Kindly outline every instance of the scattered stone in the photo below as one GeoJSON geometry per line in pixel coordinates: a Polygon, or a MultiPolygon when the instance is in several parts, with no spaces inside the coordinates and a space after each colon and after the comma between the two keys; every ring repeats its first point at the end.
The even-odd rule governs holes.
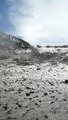
{"type": "Polygon", "coordinates": [[[55,96],[51,96],[51,98],[55,98],[55,96]]]}
{"type": "Polygon", "coordinates": [[[40,67],[38,67],[37,70],[40,70],[40,67]]]}
{"type": "Polygon", "coordinates": [[[11,120],[13,118],[10,116],[8,116],[6,120],[11,120]]]}
{"type": "Polygon", "coordinates": [[[39,107],[41,106],[39,104],[35,102],[35,105],[39,107]]]}
{"type": "Polygon", "coordinates": [[[8,109],[7,114],[11,114],[11,110],[9,110],[8,109]]]}
{"type": "Polygon", "coordinates": [[[31,94],[36,92],[34,92],[34,91],[30,91],[31,94]]]}
{"type": "Polygon", "coordinates": [[[64,97],[63,101],[67,101],[66,97],[65,99],[64,97]]]}
{"type": "Polygon", "coordinates": [[[26,78],[24,78],[23,81],[26,81],[26,78]]]}
{"type": "Polygon", "coordinates": [[[68,80],[65,80],[64,83],[67,84],[68,84],[68,80]]]}
{"type": "MultiPolygon", "coordinates": [[[[68,91],[67,87],[68,83],[67,76],[68,69],[68,65],[67,65],[60,63],[59,65],[59,62],[57,64],[58,56],[56,61],[57,65],[52,65],[51,62],[52,62],[50,57],[49,59],[51,60],[46,60],[45,63],[42,64],[43,60],[39,65],[33,62],[33,65],[29,66],[23,66],[23,61],[21,61],[22,65],[18,66],[14,63],[11,64],[9,60],[9,62],[8,67],[3,65],[2,66],[1,65],[2,69],[0,69],[0,110],[2,114],[1,117],[2,120],[12,120],[24,119],[28,120],[27,119],[33,120],[31,119],[37,120],[42,119],[46,120],[53,119],[56,117],[56,119],[60,119],[60,116],[64,117],[63,118],[67,115],[65,112],[67,112],[68,113],[68,109],[67,105],[68,101],[67,96],[68,91]],[[2,76],[2,70],[6,71],[6,74],[3,74],[2,76]],[[64,66],[64,68],[60,68],[63,66],[64,66]],[[48,69],[50,69],[49,71],[48,73],[48,69]],[[63,83],[62,84],[62,85],[59,84],[63,83]],[[41,70],[41,75],[40,73],[41,70]],[[64,114],[62,115],[63,112],[64,114]],[[7,117],[10,116],[12,117],[7,117]],[[57,116],[58,114],[59,116],[57,116]],[[6,75],[8,76],[5,76],[6,75]]],[[[31,58],[32,53],[29,53],[29,54],[31,58]]],[[[55,56],[53,56],[54,59],[52,59],[54,62],[55,58],[55,56]]],[[[24,54],[25,49],[24,51],[23,49],[22,54],[24,54]]],[[[60,58],[61,58],[61,54],[59,53],[60,58]]],[[[23,59],[23,55],[21,57],[21,59],[23,59]]],[[[46,57],[45,52],[44,56],[45,55],[44,57],[46,57]]],[[[26,54],[26,58],[28,57],[26,54]]],[[[40,57],[37,58],[40,59],[40,57]]],[[[4,61],[5,63],[7,62],[5,61],[4,61]]],[[[60,61],[62,60],[58,60],[60,61]]],[[[41,56],[41,53],[40,54],[41,56]]]]}
{"type": "Polygon", "coordinates": [[[8,92],[8,90],[6,89],[3,90],[6,92],[8,92]]]}
{"type": "Polygon", "coordinates": [[[17,102],[16,105],[18,105],[18,107],[22,107],[22,105],[17,102]]]}
{"type": "Polygon", "coordinates": [[[22,89],[20,87],[18,90],[19,95],[22,91],[22,89]]]}
{"type": "Polygon", "coordinates": [[[36,120],[39,120],[37,117],[36,120]]]}
{"type": "Polygon", "coordinates": [[[47,115],[43,116],[47,119],[48,119],[48,116],[47,115]]]}
{"type": "Polygon", "coordinates": [[[39,102],[42,102],[40,99],[39,102]]]}
{"type": "Polygon", "coordinates": [[[6,110],[8,109],[7,105],[6,104],[5,106],[2,107],[6,110]]]}
{"type": "Polygon", "coordinates": [[[26,87],[26,89],[32,89],[30,87],[26,87]]]}
{"type": "Polygon", "coordinates": [[[53,104],[55,102],[53,101],[51,102],[49,102],[49,104],[53,104]]]}
{"type": "Polygon", "coordinates": [[[49,94],[45,92],[44,95],[45,96],[47,96],[49,94]]]}
{"type": "Polygon", "coordinates": [[[54,90],[49,90],[49,94],[55,93],[54,92],[54,90]]]}
{"type": "Polygon", "coordinates": [[[26,111],[26,112],[22,114],[23,118],[27,113],[28,115],[29,110],[26,111]]]}
{"type": "Polygon", "coordinates": [[[26,93],[26,96],[30,96],[30,93],[26,93]]]}
{"type": "Polygon", "coordinates": [[[68,80],[67,79],[64,81],[59,82],[62,84],[62,83],[67,84],[68,84],[68,80]]]}
{"type": "Polygon", "coordinates": [[[54,110],[54,114],[56,114],[56,110],[54,110]]]}
{"type": "Polygon", "coordinates": [[[58,92],[58,94],[62,94],[62,92],[58,92]]]}
{"type": "Polygon", "coordinates": [[[38,87],[41,85],[37,84],[37,88],[38,87]]]}
{"type": "Polygon", "coordinates": [[[52,82],[48,81],[51,86],[54,86],[54,82],[52,82]]]}
{"type": "Polygon", "coordinates": [[[7,83],[7,82],[3,81],[3,83],[6,87],[7,83]]]}
{"type": "Polygon", "coordinates": [[[18,107],[22,107],[22,105],[20,104],[18,104],[18,107]]]}
{"type": "Polygon", "coordinates": [[[32,100],[32,98],[29,98],[29,100],[32,100]]]}

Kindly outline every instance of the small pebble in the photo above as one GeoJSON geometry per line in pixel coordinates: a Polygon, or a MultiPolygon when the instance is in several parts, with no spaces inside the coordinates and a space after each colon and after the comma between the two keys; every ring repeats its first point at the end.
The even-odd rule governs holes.
{"type": "Polygon", "coordinates": [[[26,96],[30,96],[30,93],[26,93],[26,96]]]}
{"type": "Polygon", "coordinates": [[[44,95],[45,96],[47,96],[49,94],[45,92],[44,95]]]}

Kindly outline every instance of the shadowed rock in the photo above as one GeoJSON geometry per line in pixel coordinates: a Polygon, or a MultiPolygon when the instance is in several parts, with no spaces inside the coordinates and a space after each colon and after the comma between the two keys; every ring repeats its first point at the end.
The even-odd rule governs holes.
{"type": "Polygon", "coordinates": [[[8,35],[2,32],[0,32],[0,59],[5,59],[9,58],[12,54],[15,54],[15,50],[18,49],[26,49],[30,47],[30,44],[22,39],[11,35],[8,35]]]}

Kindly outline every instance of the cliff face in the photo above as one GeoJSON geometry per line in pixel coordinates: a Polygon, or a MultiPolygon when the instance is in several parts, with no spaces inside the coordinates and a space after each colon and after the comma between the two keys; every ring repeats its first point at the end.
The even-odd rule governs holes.
{"type": "Polygon", "coordinates": [[[10,35],[8,35],[2,32],[0,32],[0,59],[3,59],[4,57],[4,59],[16,54],[15,52],[21,50],[30,48],[31,45],[27,42],[20,38],[10,35]]]}
{"type": "Polygon", "coordinates": [[[7,47],[9,48],[13,47],[11,48],[29,48],[30,46],[30,44],[22,39],[11,35],[8,35],[2,32],[0,32],[0,47],[4,48],[3,47],[6,49],[7,47]]]}

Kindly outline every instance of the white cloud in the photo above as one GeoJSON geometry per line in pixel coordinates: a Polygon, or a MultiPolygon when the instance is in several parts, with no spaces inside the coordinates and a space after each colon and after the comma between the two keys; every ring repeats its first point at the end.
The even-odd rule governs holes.
{"type": "Polygon", "coordinates": [[[13,31],[18,35],[23,36],[25,40],[26,40],[33,44],[46,44],[44,43],[49,44],[49,43],[56,44],[63,44],[68,43],[67,41],[68,37],[68,1],[66,0],[17,0],[13,1],[15,0],[10,0],[9,17],[9,19],[11,23],[12,23],[15,28],[16,31],[13,31]]]}

